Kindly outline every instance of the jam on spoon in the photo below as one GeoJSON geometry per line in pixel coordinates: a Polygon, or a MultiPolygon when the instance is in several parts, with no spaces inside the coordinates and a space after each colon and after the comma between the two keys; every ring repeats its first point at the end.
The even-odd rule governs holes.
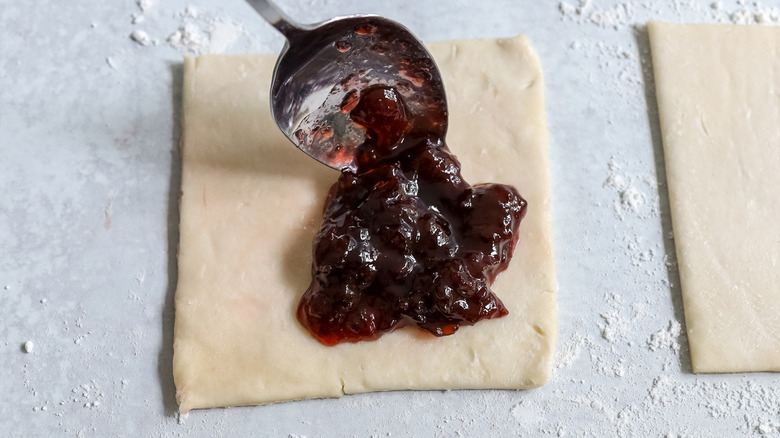
{"type": "Polygon", "coordinates": [[[412,117],[402,96],[393,86],[372,85],[344,98],[342,109],[354,124],[365,130],[365,139],[356,151],[356,169],[345,169],[328,193],[322,227],[314,241],[311,284],[299,303],[297,317],[316,339],[326,345],[377,339],[385,333],[406,325],[416,326],[437,336],[454,334],[461,325],[472,325],[481,320],[501,317],[509,314],[500,300],[489,289],[498,274],[507,268],[518,238],[517,229],[528,205],[513,187],[497,184],[470,185],[461,178],[459,162],[445,144],[436,120],[412,117]]]}
{"type": "Polygon", "coordinates": [[[460,176],[460,164],[444,143],[447,126],[447,107],[442,78],[427,48],[402,25],[378,16],[349,16],[307,26],[295,23],[269,0],[247,0],[266,20],[284,35],[287,41],[274,71],[271,88],[272,114],[280,129],[297,147],[320,162],[343,172],[328,194],[322,228],[315,238],[311,284],[299,303],[297,318],[318,340],[327,345],[373,339],[404,325],[413,325],[439,336],[453,334],[462,324],[471,325],[480,320],[505,316],[509,312],[489,289],[497,274],[506,269],[517,241],[517,230],[527,204],[512,187],[495,184],[468,185],[460,176]]]}

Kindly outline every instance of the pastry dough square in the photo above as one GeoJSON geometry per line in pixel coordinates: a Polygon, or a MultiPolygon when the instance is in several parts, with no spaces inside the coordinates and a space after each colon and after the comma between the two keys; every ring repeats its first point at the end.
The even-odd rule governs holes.
{"type": "Polygon", "coordinates": [[[649,29],[666,164],[670,201],[693,370],[698,373],[780,371],[780,187],[780,27],[713,25],[679,25],[651,22],[649,29]]]}
{"type": "Polygon", "coordinates": [[[509,269],[500,275],[493,288],[510,312],[509,316],[461,328],[455,335],[439,338],[414,328],[403,328],[374,341],[325,347],[315,340],[295,318],[295,309],[310,280],[312,240],[320,225],[326,192],[339,175],[295,149],[278,130],[269,113],[268,91],[276,56],[205,56],[184,59],[182,182],[178,287],[175,300],[174,376],[181,413],[198,408],[250,405],[382,390],[489,388],[525,389],[541,386],[550,377],[557,330],[550,199],[551,195],[541,65],[528,40],[523,36],[511,39],[440,42],[429,45],[444,75],[450,108],[449,146],[463,164],[463,175],[470,183],[491,182],[514,184],[529,203],[527,214],[520,226],[520,241],[509,269]]]}

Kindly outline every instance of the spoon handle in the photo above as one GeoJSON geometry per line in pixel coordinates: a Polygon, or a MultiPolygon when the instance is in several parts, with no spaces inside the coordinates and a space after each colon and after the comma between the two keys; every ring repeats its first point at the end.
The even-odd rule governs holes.
{"type": "Polygon", "coordinates": [[[297,33],[304,31],[303,26],[292,19],[273,3],[269,0],[246,0],[264,19],[281,33],[289,40],[297,33]]]}

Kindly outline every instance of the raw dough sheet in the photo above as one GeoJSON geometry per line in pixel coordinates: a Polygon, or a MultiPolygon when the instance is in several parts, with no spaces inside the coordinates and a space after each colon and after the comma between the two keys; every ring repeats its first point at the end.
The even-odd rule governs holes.
{"type": "Polygon", "coordinates": [[[541,386],[550,376],[557,331],[548,156],[541,65],[528,40],[523,36],[512,39],[442,42],[429,45],[444,75],[450,108],[448,144],[463,164],[463,175],[469,183],[494,182],[514,184],[529,203],[527,215],[520,227],[521,238],[509,269],[500,275],[493,287],[511,315],[460,329],[454,336],[439,338],[413,328],[401,329],[376,341],[325,347],[312,338],[294,317],[297,303],[309,284],[312,240],[319,227],[325,195],[339,175],[296,150],[277,129],[269,113],[268,90],[276,56],[206,56],[185,59],[183,101],[183,164],[178,285],[175,300],[174,376],[181,413],[200,408],[257,404],[383,390],[487,388],[523,389],[541,386]]]}
{"type": "Polygon", "coordinates": [[[676,246],[693,369],[696,373],[722,372],[780,371],[780,192],[780,27],[712,25],[677,25],[651,22],[649,28],[676,246]]]}

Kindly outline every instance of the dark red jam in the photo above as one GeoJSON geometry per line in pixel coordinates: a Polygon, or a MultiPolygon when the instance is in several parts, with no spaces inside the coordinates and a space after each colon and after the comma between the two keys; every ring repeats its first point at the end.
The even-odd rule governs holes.
{"type": "Polygon", "coordinates": [[[460,164],[440,137],[429,132],[430,121],[409,120],[405,104],[393,88],[374,86],[361,91],[359,97],[348,96],[342,108],[348,109],[352,122],[366,129],[366,141],[358,148],[358,171],[344,171],[328,193],[322,227],[314,239],[312,280],[298,307],[297,318],[320,342],[327,345],[377,339],[384,333],[406,325],[414,325],[437,336],[452,335],[462,325],[472,325],[481,320],[505,316],[509,312],[489,288],[498,274],[506,269],[517,241],[517,230],[527,204],[513,187],[497,184],[468,185],[461,177],[460,164]]]}

